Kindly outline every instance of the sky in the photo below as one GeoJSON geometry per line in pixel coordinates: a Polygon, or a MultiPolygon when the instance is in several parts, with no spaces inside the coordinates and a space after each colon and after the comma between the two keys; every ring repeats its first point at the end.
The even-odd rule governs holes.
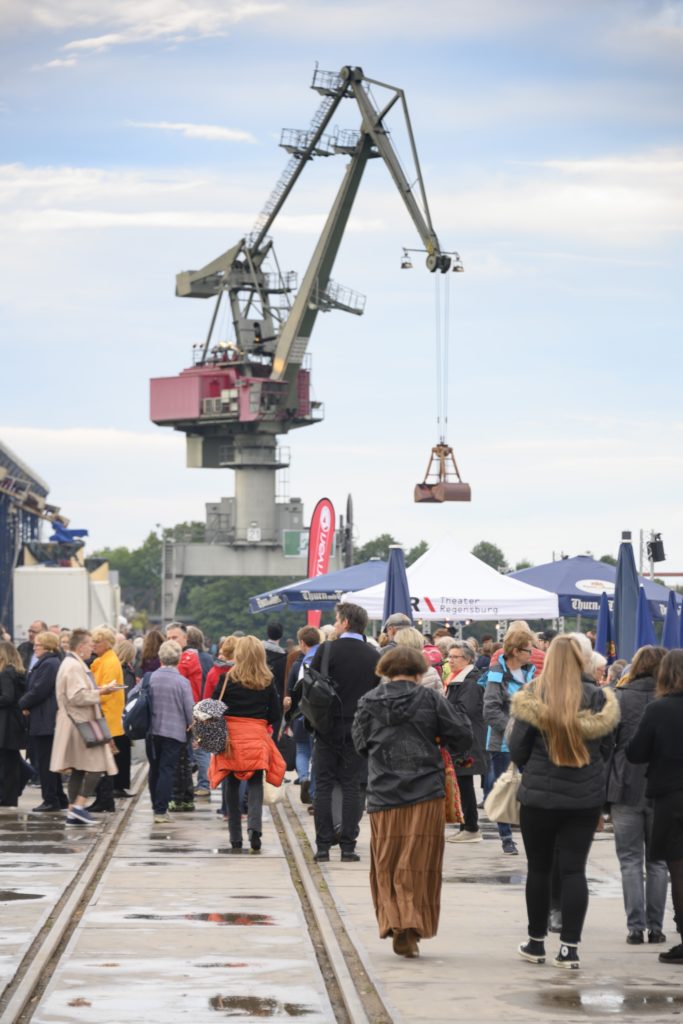
{"type": "MultiPolygon", "coordinates": [[[[149,378],[180,373],[207,331],[213,305],[174,297],[176,272],[203,266],[248,232],[289,157],[278,145],[281,128],[306,128],[321,98],[309,88],[314,67],[336,71],[348,63],[405,90],[435,228],[444,249],[459,251],[466,272],[442,278],[450,296],[447,367],[436,356],[435,280],[417,255],[412,270],[400,270],[402,247],[420,247],[420,239],[381,160],[368,166],[334,270],[334,279],[368,296],[363,318],[335,312],[320,316],[310,344],[315,397],[325,403],[324,422],[281,438],[291,451],[289,494],[303,498],[307,516],[320,496],[330,496],[340,514],[352,493],[358,542],[388,531],[407,546],[453,532],[468,548],[483,538],[500,545],[510,561],[544,562],[561,553],[616,553],[622,530],[661,531],[668,557],[661,570],[683,572],[683,416],[681,412],[681,233],[683,229],[683,4],[650,0],[478,0],[348,0],[344,3],[294,0],[0,0],[0,438],[49,483],[50,497],[77,526],[90,529],[89,548],[139,544],[152,528],[204,517],[204,503],[234,493],[230,471],[186,469],[184,436],[149,422],[149,378]],[[437,437],[437,377],[447,381],[449,439],[473,496],[471,504],[415,505],[411,499],[437,437]]],[[[343,156],[309,164],[272,231],[281,266],[303,273],[344,171],[343,156]]],[[[358,128],[358,108],[346,100],[335,124],[358,128]]]]}

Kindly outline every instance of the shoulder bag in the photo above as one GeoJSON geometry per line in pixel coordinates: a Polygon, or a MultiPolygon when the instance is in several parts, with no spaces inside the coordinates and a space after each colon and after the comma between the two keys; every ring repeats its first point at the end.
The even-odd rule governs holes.
{"type": "Polygon", "coordinates": [[[106,719],[104,717],[83,722],[76,722],[70,713],[67,712],[68,716],[80,735],[87,748],[105,745],[113,741],[106,719]]]}
{"type": "Polygon", "coordinates": [[[500,775],[484,802],[484,810],[490,821],[518,825],[520,820],[520,808],[518,792],[521,781],[521,774],[515,764],[511,763],[509,767],[500,775]]]}

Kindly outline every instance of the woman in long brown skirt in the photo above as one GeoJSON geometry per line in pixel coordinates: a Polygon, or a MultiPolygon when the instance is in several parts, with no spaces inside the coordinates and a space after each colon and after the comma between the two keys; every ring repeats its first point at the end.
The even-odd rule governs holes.
{"type": "Polygon", "coordinates": [[[392,936],[394,953],[408,957],[419,956],[418,941],[434,936],[438,928],[444,843],[445,805],[444,771],[439,743],[465,754],[472,742],[470,724],[462,711],[449,703],[442,695],[419,684],[428,666],[422,653],[408,647],[396,647],[382,656],[375,670],[383,681],[360,700],[353,725],[353,740],[359,754],[368,758],[368,811],[371,822],[371,890],[381,938],[392,936]]]}

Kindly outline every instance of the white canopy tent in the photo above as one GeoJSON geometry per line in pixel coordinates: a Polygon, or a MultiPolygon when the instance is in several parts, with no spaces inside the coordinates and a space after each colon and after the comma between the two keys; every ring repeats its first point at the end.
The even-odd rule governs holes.
{"type": "MultiPolygon", "coordinates": [[[[467,620],[549,619],[558,617],[558,596],[501,574],[463,548],[450,536],[446,536],[433,546],[406,570],[415,619],[460,621],[467,620]]],[[[343,594],[343,600],[358,604],[367,611],[370,619],[381,620],[383,615],[385,583],[381,583],[360,591],[343,594]]]]}

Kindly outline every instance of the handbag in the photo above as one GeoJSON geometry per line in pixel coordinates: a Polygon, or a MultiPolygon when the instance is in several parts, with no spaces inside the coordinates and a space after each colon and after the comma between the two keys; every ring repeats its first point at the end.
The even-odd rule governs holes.
{"type": "Polygon", "coordinates": [[[333,732],[336,719],[341,717],[341,700],[332,679],[328,675],[332,643],[328,641],[322,645],[322,655],[320,671],[314,669],[309,665],[305,666],[301,677],[297,684],[297,689],[300,695],[299,708],[312,730],[320,736],[328,736],[333,732]]]}
{"type": "Polygon", "coordinates": [[[511,763],[509,767],[500,775],[484,802],[484,809],[489,820],[493,822],[500,822],[518,825],[520,821],[520,806],[518,792],[521,781],[521,774],[515,764],[511,763]]]}
{"type": "Polygon", "coordinates": [[[464,824],[464,816],[462,810],[460,792],[451,755],[445,748],[440,747],[441,754],[444,765],[445,797],[445,821],[450,824],[464,824]]]}
{"type": "Polygon", "coordinates": [[[69,713],[69,717],[76,728],[81,738],[84,742],[87,748],[106,745],[112,741],[112,737],[107,723],[105,717],[84,722],[76,722],[69,713]]]}
{"type": "Polygon", "coordinates": [[[263,803],[268,806],[272,806],[282,801],[283,797],[284,789],[282,785],[277,787],[270,783],[264,778],[263,785],[263,803]]]}

